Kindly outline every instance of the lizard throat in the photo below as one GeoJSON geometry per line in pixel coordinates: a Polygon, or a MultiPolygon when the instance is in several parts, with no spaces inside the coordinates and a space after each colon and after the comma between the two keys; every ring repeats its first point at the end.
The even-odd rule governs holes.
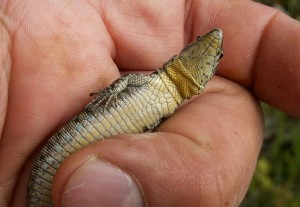
{"type": "Polygon", "coordinates": [[[177,58],[175,58],[169,63],[171,64],[166,64],[164,69],[167,75],[172,81],[175,85],[178,91],[182,98],[187,99],[191,98],[191,97],[200,93],[201,93],[205,86],[201,86],[184,66],[181,61],[177,58]]]}

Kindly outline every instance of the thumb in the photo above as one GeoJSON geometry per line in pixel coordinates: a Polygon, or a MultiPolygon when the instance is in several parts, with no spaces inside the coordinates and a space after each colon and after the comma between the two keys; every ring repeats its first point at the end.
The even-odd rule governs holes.
{"type": "Polygon", "coordinates": [[[114,165],[96,157],[92,157],[76,170],[69,180],[65,188],[62,198],[62,207],[80,207],[84,206],[95,207],[103,206],[112,207],[116,206],[129,207],[144,207],[142,196],[138,186],[134,179],[121,169],[114,165]]]}
{"type": "Polygon", "coordinates": [[[118,135],[113,138],[98,142],[78,151],[64,162],[56,175],[53,190],[54,205],[66,207],[71,206],[157,206],[161,207],[188,206],[206,207],[221,206],[239,206],[247,190],[253,175],[262,140],[262,119],[260,110],[256,102],[248,91],[233,83],[220,78],[214,78],[209,84],[204,94],[194,99],[189,103],[177,110],[175,114],[161,124],[156,133],[132,135],[118,135]]]}

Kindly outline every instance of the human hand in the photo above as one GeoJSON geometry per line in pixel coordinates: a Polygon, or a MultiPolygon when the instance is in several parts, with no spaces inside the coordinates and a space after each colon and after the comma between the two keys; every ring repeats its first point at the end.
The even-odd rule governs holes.
{"type": "MultiPolygon", "coordinates": [[[[77,206],[94,206],[86,200],[88,195],[97,199],[113,198],[116,202],[122,200],[129,192],[120,192],[121,185],[109,186],[109,181],[117,180],[120,173],[112,173],[115,177],[104,174],[101,160],[109,162],[126,172],[140,185],[144,202],[151,206],[238,206],[245,194],[253,174],[262,139],[262,117],[256,99],[264,101],[295,116],[300,116],[299,102],[300,96],[299,68],[300,30],[299,23],[276,10],[246,0],[234,1],[190,1],[185,3],[180,1],[56,1],[19,1],[1,1],[1,21],[0,88],[1,92],[0,125],[2,130],[0,146],[0,206],[25,206],[27,180],[34,155],[43,141],[81,110],[91,99],[87,96],[90,92],[107,86],[122,73],[131,72],[147,72],[159,67],[198,35],[204,34],[215,26],[224,30],[224,55],[217,73],[220,77],[215,77],[207,86],[204,93],[179,109],[157,129],[157,133],[142,135],[120,135],[85,148],[69,158],[61,167],[54,182],[53,195],[55,205],[60,206],[63,198],[66,205],[77,206]],[[91,185],[83,187],[77,182],[82,179],[91,185]],[[96,156],[101,158],[90,160],[96,156]]],[[[130,177],[126,177],[126,181],[134,187],[134,182],[130,177]]]]}

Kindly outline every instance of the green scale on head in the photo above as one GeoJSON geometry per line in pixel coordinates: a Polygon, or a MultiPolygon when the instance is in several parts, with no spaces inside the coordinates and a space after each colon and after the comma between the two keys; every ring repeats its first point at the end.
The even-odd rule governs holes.
{"type": "Polygon", "coordinates": [[[180,95],[183,99],[188,99],[195,95],[197,95],[202,92],[207,82],[212,78],[214,74],[219,61],[223,54],[222,45],[222,41],[223,35],[221,30],[216,29],[204,36],[199,36],[196,41],[193,42],[182,50],[180,54],[173,57],[166,63],[164,64],[163,69],[158,71],[158,74],[165,73],[171,81],[175,84],[178,91],[180,95]]]}

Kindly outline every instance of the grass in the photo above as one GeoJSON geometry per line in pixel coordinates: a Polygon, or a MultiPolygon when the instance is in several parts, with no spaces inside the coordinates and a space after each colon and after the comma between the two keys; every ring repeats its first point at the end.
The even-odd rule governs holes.
{"type": "MultiPolygon", "coordinates": [[[[257,165],[256,171],[249,190],[241,206],[242,207],[258,206],[259,207],[296,207],[300,206],[300,120],[291,117],[263,103],[262,106],[265,118],[265,139],[257,165]]],[[[278,8],[294,18],[300,20],[300,0],[265,0],[260,2],[278,8]]]]}
{"type": "Polygon", "coordinates": [[[293,18],[300,20],[300,1],[298,0],[256,0],[256,2],[259,2],[266,5],[274,7],[283,11],[287,14],[293,18]]]}
{"type": "Polygon", "coordinates": [[[265,117],[265,139],[258,162],[256,171],[247,195],[241,206],[244,207],[252,206],[267,207],[278,207],[287,206],[292,207],[300,206],[300,125],[300,121],[285,114],[263,103],[262,105],[265,117]]]}

